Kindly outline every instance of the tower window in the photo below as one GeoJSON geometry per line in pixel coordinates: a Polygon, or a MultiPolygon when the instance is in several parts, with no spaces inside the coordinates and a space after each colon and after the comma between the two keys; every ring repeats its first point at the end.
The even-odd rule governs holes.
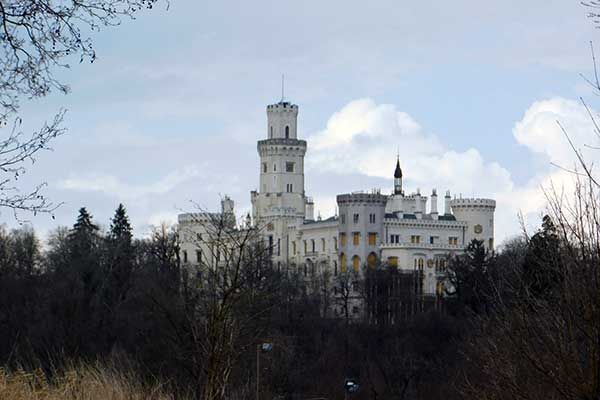
{"type": "Polygon", "coordinates": [[[263,173],[267,173],[267,164],[265,163],[263,163],[262,166],[263,173]]]}
{"type": "Polygon", "coordinates": [[[359,221],[359,214],[353,214],[353,221],[356,225],[359,221]]]}
{"type": "Polygon", "coordinates": [[[376,219],[375,214],[369,214],[369,222],[371,223],[375,223],[376,221],[376,219]]]}
{"type": "Polygon", "coordinates": [[[187,251],[184,250],[183,253],[183,262],[186,263],[188,262],[188,256],[187,251]]]}
{"type": "Polygon", "coordinates": [[[294,171],[294,163],[292,162],[286,162],[286,172],[289,172],[293,173],[294,171]]]}
{"type": "Polygon", "coordinates": [[[341,214],[340,217],[340,222],[341,224],[345,224],[345,214],[341,214]]]}
{"type": "Polygon", "coordinates": [[[286,190],[288,193],[292,193],[293,191],[293,184],[286,184],[286,190]]]}
{"type": "Polygon", "coordinates": [[[288,139],[289,137],[289,126],[286,126],[285,129],[285,138],[288,139]]]}
{"type": "Polygon", "coordinates": [[[276,164],[273,164],[273,171],[276,172],[277,171],[276,166],[276,164]]]}
{"type": "Polygon", "coordinates": [[[270,138],[273,138],[273,128],[271,125],[270,130],[270,138]]]}

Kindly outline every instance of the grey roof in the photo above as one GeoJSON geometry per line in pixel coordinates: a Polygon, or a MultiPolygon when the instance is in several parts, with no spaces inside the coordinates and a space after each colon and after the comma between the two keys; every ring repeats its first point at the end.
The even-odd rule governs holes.
{"type": "Polygon", "coordinates": [[[454,215],[450,214],[443,214],[445,215],[441,215],[437,218],[440,220],[449,221],[456,221],[456,217],[454,215]]]}

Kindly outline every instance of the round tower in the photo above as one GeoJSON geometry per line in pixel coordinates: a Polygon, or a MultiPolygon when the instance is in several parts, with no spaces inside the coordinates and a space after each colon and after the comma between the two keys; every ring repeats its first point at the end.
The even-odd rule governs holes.
{"type": "Polygon", "coordinates": [[[307,141],[297,139],[297,126],[298,106],[284,100],[267,106],[267,133],[266,138],[257,142],[257,150],[260,158],[259,169],[259,185],[258,190],[251,193],[251,198],[254,224],[264,231],[268,243],[273,247],[273,255],[276,260],[287,260],[288,226],[301,224],[304,220],[306,215],[306,203],[304,185],[304,158],[307,148],[307,141]]]}
{"type": "Polygon", "coordinates": [[[457,221],[464,221],[468,223],[464,235],[464,242],[465,248],[473,239],[482,240],[488,250],[494,250],[494,213],[496,205],[496,200],[479,198],[462,198],[449,201],[453,213],[457,221]]]}
{"type": "Polygon", "coordinates": [[[268,127],[268,139],[297,139],[297,124],[298,106],[282,100],[281,102],[267,106],[268,127]]]}

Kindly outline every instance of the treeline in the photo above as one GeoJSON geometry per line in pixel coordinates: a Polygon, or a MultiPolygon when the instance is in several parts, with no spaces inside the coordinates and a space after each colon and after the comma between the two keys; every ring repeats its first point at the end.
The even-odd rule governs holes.
{"type": "Polygon", "coordinates": [[[406,275],[383,265],[357,275],[350,273],[334,276],[324,273],[309,279],[272,268],[267,250],[256,239],[260,232],[229,229],[229,222],[214,216],[208,220],[203,239],[219,251],[220,265],[189,266],[181,264],[177,232],[164,226],[156,228],[148,238],[135,239],[123,205],[119,205],[106,233],[100,232],[88,211],[82,207],[73,227],[56,229],[43,247],[30,227],[0,232],[0,364],[14,370],[43,368],[49,376],[74,362],[108,362],[140,376],[149,385],[159,384],[177,398],[210,399],[244,399],[257,397],[257,372],[260,376],[259,398],[304,399],[314,398],[399,399],[600,399],[600,295],[598,263],[600,229],[593,231],[594,214],[582,209],[579,222],[555,209],[535,235],[514,239],[495,254],[487,252],[481,242],[472,241],[464,255],[449,260],[447,293],[434,299],[420,295],[418,273],[406,275]],[[357,393],[344,393],[344,381],[349,378],[361,384],[357,393]],[[272,351],[262,352],[261,343],[272,343],[272,351]],[[350,310],[357,304],[363,304],[358,316],[350,310]]]}

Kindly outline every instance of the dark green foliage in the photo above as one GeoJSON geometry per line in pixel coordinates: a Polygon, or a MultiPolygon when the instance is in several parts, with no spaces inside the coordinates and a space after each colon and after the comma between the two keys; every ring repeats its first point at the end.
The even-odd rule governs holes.
{"type": "Polygon", "coordinates": [[[560,281],[561,270],[560,265],[561,261],[558,236],[554,225],[550,217],[547,215],[543,217],[543,221],[541,229],[532,236],[528,244],[523,269],[523,277],[524,289],[536,297],[547,296],[552,296],[558,288],[560,281]]]}

